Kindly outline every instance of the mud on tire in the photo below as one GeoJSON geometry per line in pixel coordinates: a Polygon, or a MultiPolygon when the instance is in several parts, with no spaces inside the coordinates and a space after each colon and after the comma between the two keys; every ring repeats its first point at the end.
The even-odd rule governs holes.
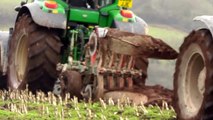
{"type": "Polygon", "coordinates": [[[14,89],[25,89],[27,84],[29,85],[28,89],[32,91],[41,90],[46,92],[48,91],[52,91],[54,83],[57,77],[56,64],[59,62],[61,45],[60,39],[57,34],[54,30],[42,27],[34,23],[30,16],[23,14],[18,20],[15,26],[15,29],[9,44],[9,56],[8,60],[9,64],[8,71],[8,84],[9,88],[14,89]]]}
{"type": "Polygon", "coordinates": [[[213,41],[211,33],[205,29],[200,30],[191,32],[189,36],[185,40],[180,49],[180,53],[176,63],[176,71],[174,75],[174,107],[177,114],[177,118],[180,120],[212,120],[213,118],[213,62],[213,41]]]}

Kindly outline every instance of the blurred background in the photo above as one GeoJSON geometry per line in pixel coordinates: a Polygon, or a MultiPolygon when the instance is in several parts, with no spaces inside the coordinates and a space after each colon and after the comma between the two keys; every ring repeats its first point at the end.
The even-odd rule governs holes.
{"type": "MultiPolygon", "coordinates": [[[[147,22],[149,26],[149,34],[155,37],[160,38],[177,50],[183,41],[185,36],[192,30],[193,24],[192,20],[195,16],[204,15],[212,15],[213,7],[213,0],[133,0],[134,4],[132,10],[133,11],[147,22]]],[[[152,85],[159,84],[172,89],[173,83],[172,84],[175,65],[175,61],[153,60],[150,59],[149,62],[150,62],[148,70],[148,77],[147,84],[152,85]]],[[[15,6],[19,5],[22,0],[0,0],[0,30],[8,30],[9,27],[13,27],[16,16],[16,12],[14,10],[15,6]]]]}

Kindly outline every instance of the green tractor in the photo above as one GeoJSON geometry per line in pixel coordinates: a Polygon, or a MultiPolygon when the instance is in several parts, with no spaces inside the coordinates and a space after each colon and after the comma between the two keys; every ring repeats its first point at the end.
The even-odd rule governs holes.
{"type": "Polygon", "coordinates": [[[146,22],[127,9],[132,7],[132,0],[34,0],[30,3],[26,2],[21,2],[21,6],[15,8],[18,13],[14,29],[11,33],[9,40],[5,46],[1,47],[1,51],[9,51],[1,56],[6,56],[5,64],[1,64],[5,68],[6,65],[7,70],[2,70],[2,74],[7,76],[7,84],[10,89],[26,89],[26,85],[34,94],[37,90],[41,90],[45,92],[52,91],[59,94],[62,92],[72,92],[73,95],[96,99],[102,97],[108,91],[124,90],[133,91],[135,87],[139,87],[144,85],[147,76],[148,58],[176,59],[178,53],[162,41],[146,35],[148,29],[146,22]]]}

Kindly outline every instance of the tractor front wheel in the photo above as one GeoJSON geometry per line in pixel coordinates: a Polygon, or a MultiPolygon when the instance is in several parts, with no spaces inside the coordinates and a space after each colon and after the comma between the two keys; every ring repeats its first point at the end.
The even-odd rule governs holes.
{"type": "Polygon", "coordinates": [[[201,29],[203,30],[194,31],[186,38],[184,42],[180,48],[180,53],[176,65],[176,71],[174,75],[174,107],[177,114],[178,119],[183,120],[212,120],[213,118],[212,114],[213,106],[213,66],[213,41],[211,33],[205,29],[201,29]]]}
{"type": "Polygon", "coordinates": [[[11,89],[25,89],[27,84],[29,89],[33,92],[36,92],[36,90],[41,90],[45,92],[52,91],[54,83],[57,77],[56,64],[59,63],[61,45],[62,45],[59,38],[54,30],[46,28],[47,27],[42,27],[34,23],[32,19],[29,15],[23,14],[25,15],[20,16],[15,26],[15,29],[9,44],[9,56],[8,60],[9,64],[8,71],[8,87],[11,89]]]}

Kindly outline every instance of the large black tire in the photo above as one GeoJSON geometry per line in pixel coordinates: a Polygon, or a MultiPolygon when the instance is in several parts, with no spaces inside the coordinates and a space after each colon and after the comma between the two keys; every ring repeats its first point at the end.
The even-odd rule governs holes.
{"type": "Polygon", "coordinates": [[[27,84],[29,89],[33,92],[40,90],[45,92],[53,90],[53,86],[55,82],[58,75],[56,70],[56,66],[60,61],[60,57],[61,43],[60,39],[57,34],[54,30],[39,26],[39,25],[35,24],[30,16],[25,14],[20,16],[15,26],[15,29],[9,44],[9,56],[8,60],[9,64],[8,71],[8,87],[12,89],[25,89],[27,84]]]}
{"type": "Polygon", "coordinates": [[[191,32],[184,42],[180,48],[180,53],[176,63],[176,70],[174,76],[174,107],[177,114],[177,118],[180,120],[213,120],[213,41],[211,33],[205,29],[200,30],[191,32]]]}

